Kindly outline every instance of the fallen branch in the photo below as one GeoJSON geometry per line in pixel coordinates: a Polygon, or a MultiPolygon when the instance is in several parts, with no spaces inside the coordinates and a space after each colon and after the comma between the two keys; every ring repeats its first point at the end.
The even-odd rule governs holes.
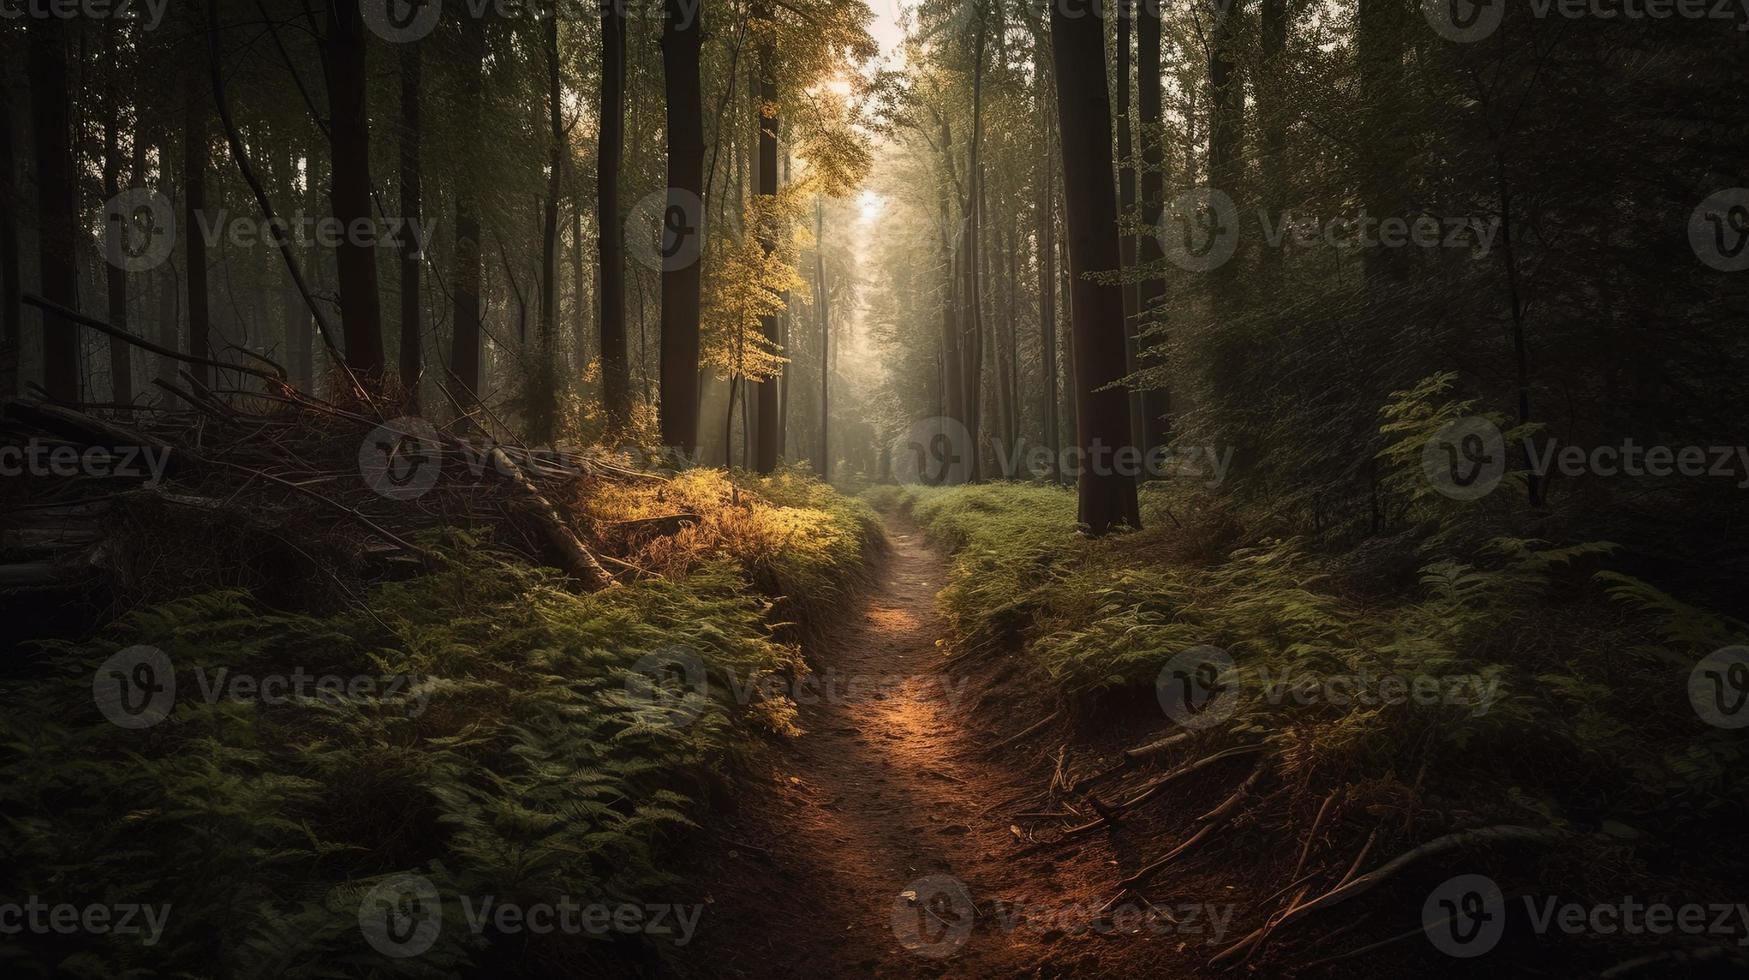
{"type": "Polygon", "coordinates": [[[1119,882],[1119,894],[1101,909],[1102,913],[1109,910],[1129,892],[1150,880],[1176,858],[1213,833],[1249,795],[1264,773],[1264,768],[1258,765],[1242,784],[1220,804],[1196,820],[1204,825],[1191,837],[1160,858],[1119,882]]]}
{"type": "Polygon", "coordinates": [[[183,353],[164,347],[115,327],[104,321],[49,300],[33,293],[22,293],[20,299],[25,303],[102,333],[114,339],[118,339],[162,357],[248,374],[270,381],[284,383],[283,368],[278,375],[239,365],[183,353]]]}
{"type": "Polygon", "coordinates": [[[1212,968],[1230,961],[1254,947],[1274,929],[1287,925],[1313,913],[1366,893],[1422,859],[1472,845],[1505,842],[1546,842],[1566,837],[1564,831],[1509,825],[1498,825],[1443,836],[1413,848],[1376,869],[1303,904],[1290,903],[1290,907],[1271,923],[1255,931],[1215,956],[1208,964],[1212,968]]]}
{"type": "Polygon", "coordinates": [[[1322,826],[1325,817],[1337,796],[1343,792],[1342,787],[1330,792],[1325,798],[1316,814],[1300,853],[1291,877],[1298,878],[1303,869],[1319,830],[1322,826]]]}
{"type": "Polygon", "coordinates": [[[533,515],[551,554],[558,562],[558,567],[577,580],[589,591],[597,591],[616,584],[561,516],[557,509],[528,479],[521,469],[501,448],[494,446],[489,455],[490,461],[524,496],[527,509],[533,515]]]}
{"type": "Polygon", "coordinates": [[[990,751],[1000,749],[1037,732],[1056,720],[1060,713],[1059,709],[1023,730],[990,747],[990,751]]]}

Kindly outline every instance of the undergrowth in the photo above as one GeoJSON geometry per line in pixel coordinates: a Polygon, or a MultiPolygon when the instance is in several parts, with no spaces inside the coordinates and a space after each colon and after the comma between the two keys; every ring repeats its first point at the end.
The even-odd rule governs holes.
{"type": "Polygon", "coordinates": [[[1223,514],[1163,483],[1144,487],[1144,531],[1089,540],[1076,533],[1074,494],[1042,485],[999,484],[948,488],[884,487],[864,495],[878,506],[910,511],[933,540],[955,551],[952,573],[940,598],[957,649],[1020,647],[1082,709],[1115,692],[1161,693],[1168,663],[1192,648],[1219,647],[1236,665],[1219,683],[1238,687],[1230,719],[1208,732],[1221,740],[1269,742],[1280,780],[1316,800],[1333,785],[1366,785],[1387,812],[1408,800],[1469,815],[1462,823],[1524,822],[1681,844],[1692,834],[1718,833],[1749,799],[1743,775],[1743,742],[1737,734],[1703,724],[1688,704],[1687,679],[1699,658],[1749,634],[1744,624],[1680,602],[1608,566],[1616,549],[1604,541],[1561,547],[1537,540],[1495,537],[1464,555],[1423,551],[1420,569],[1387,596],[1356,596],[1342,585],[1364,552],[1331,551],[1306,538],[1239,539],[1221,550],[1223,514]],[[1386,676],[1437,679],[1449,685],[1425,702],[1362,703],[1346,694],[1371,690],[1386,676]],[[1333,698],[1321,695],[1323,679],[1359,678],[1333,698]],[[1309,696],[1297,696],[1295,683],[1311,683],[1309,696]]]}
{"type": "MultiPolygon", "coordinates": [[[[10,710],[0,721],[0,811],[6,814],[0,892],[52,902],[169,904],[167,925],[154,947],[135,937],[24,935],[0,947],[7,973],[338,976],[458,974],[491,959],[493,972],[514,972],[519,958],[583,970],[607,949],[584,939],[472,929],[458,897],[494,896],[500,903],[653,901],[679,881],[664,848],[694,828],[750,738],[790,730],[794,705],[755,682],[805,670],[797,646],[774,633],[774,598],[836,595],[852,585],[877,534],[868,508],[796,476],[743,480],[737,506],[727,505],[728,478],[703,471],[592,507],[595,518],[643,516],[642,508],[681,505],[705,520],[671,541],[651,541],[635,558],[648,574],[617,588],[576,596],[557,573],[502,560],[464,531],[449,529],[424,542],[442,556],[443,568],[413,580],[376,586],[345,612],[323,617],[272,612],[245,591],[217,591],[136,610],[89,643],[47,645],[30,677],[4,682],[10,710]],[[115,651],[142,643],[161,650],[175,667],[175,709],[156,726],[129,730],[106,721],[94,700],[93,670],[115,651]],[[385,957],[363,938],[359,903],[373,886],[407,873],[428,879],[442,899],[442,925],[430,950],[412,958],[385,957]],[[682,648],[706,669],[709,685],[676,701],[643,697],[638,658],[682,648]],[[337,695],[308,685],[294,698],[240,697],[231,680],[296,673],[374,680],[374,689],[337,695]]],[[[612,955],[649,955],[632,939],[612,955]]]]}

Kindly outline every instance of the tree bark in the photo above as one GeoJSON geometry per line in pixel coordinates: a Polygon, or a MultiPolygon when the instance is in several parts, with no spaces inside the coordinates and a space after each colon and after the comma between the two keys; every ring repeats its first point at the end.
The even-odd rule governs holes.
{"type": "Polygon", "coordinates": [[[335,252],[345,359],[355,376],[367,384],[382,377],[385,367],[374,235],[360,236],[353,229],[375,226],[371,195],[365,29],[358,0],[330,0],[324,63],[329,92],[332,212],[343,233],[335,252]]]}
{"type": "Polygon", "coordinates": [[[598,255],[600,274],[599,324],[604,413],[609,431],[617,431],[630,422],[631,409],[625,310],[625,274],[619,198],[619,168],[624,139],[625,79],[625,24],[623,11],[617,0],[601,0],[602,49],[597,166],[598,255]]]}
{"type": "MultiPolygon", "coordinates": [[[[772,50],[761,51],[759,93],[761,107],[759,120],[757,194],[769,200],[775,197],[777,189],[777,133],[779,123],[774,105],[777,97],[772,50]]],[[[754,470],[762,475],[774,472],[777,464],[778,387],[775,377],[757,381],[756,400],[757,409],[754,470]]],[[[761,329],[766,342],[775,350],[778,344],[777,316],[773,313],[761,317],[761,329]]],[[[763,226],[760,230],[760,243],[767,256],[775,249],[774,229],[763,226]]]]}
{"type": "Polygon", "coordinates": [[[1124,375],[1123,300],[1119,286],[1090,280],[1089,275],[1115,273],[1119,265],[1117,206],[1112,179],[1111,110],[1104,59],[1104,40],[1095,0],[1057,0],[1050,13],[1062,151],[1069,260],[1072,285],[1071,321],[1076,381],[1077,427],[1080,449],[1097,465],[1083,465],[1078,480],[1079,520],[1091,535],[1102,535],[1118,525],[1140,526],[1135,479],[1111,465],[1111,454],[1132,444],[1127,403],[1123,390],[1109,387],[1124,375]]]}
{"type": "MultiPolygon", "coordinates": [[[[105,65],[102,180],[106,200],[115,198],[120,192],[119,103],[120,99],[116,78],[118,67],[115,35],[118,28],[115,20],[107,20],[104,26],[104,53],[105,65]]],[[[112,337],[108,342],[112,401],[121,405],[131,404],[133,397],[132,368],[132,347],[125,342],[112,337]]],[[[127,271],[119,264],[118,257],[107,263],[107,316],[109,324],[122,332],[128,329],[127,271]]]]}
{"type": "MultiPolygon", "coordinates": [[[[420,101],[422,82],[422,60],[419,42],[403,43],[399,51],[401,91],[400,176],[400,208],[403,217],[413,223],[421,222],[421,134],[420,101]]],[[[419,385],[422,372],[422,335],[420,289],[420,272],[424,243],[421,237],[405,244],[400,255],[400,319],[399,376],[409,400],[409,408],[416,413],[419,406],[419,385]]]]}
{"type": "MultiPolygon", "coordinates": [[[[1209,52],[1208,156],[1209,184],[1239,201],[1240,154],[1243,102],[1242,91],[1236,63],[1237,26],[1243,0],[1231,0],[1225,4],[1217,4],[1209,52]]],[[[1236,298],[1235,289],[1239,262],[1230,260],[1210,271],[1217,316],[1229,314],[1236,298]]]]}
{"type": "MultiPolygon", "coordinates": [[[[940,239],[943,267],[942,302],[942,339],[945,411],[949,418],[963,425],[967,418],[965,401],[964,372],[960,347],[960,328],[956,301],[957,267],[951,232],[950,195],[947,178],[944,176],[939,192],[940,239]]],[[[951,125],[944,119],[941,126],[944,175],[951,160],[952,136],[951,125]]]]}
{"type": "Polygon", "coordinates": [[[1038,182],[1037,229],[1038,292],[1043,400],[1041,415],[1045,443],[1050,449],[1049,469],[1053,482],[1058,479],[1057,466],[1060,450],[1060,432],[1057,376],[1056,325],[1055,210],[1055,172],[1052,162],[1054,152],[1050,114],[1051,94],[1042,51],[1035,66],[1036,95],[1040,114],[1040,127],[1043,132],[1038,182]]]}
{"type": "MultiPolygon", "coordinates": [[[[1163,107],[1161,93],[1161,20],[1158,0],[1143,0],[1141,17],[1137,24],[1137,78],[1141,160],[1140,191],[1141,224],[1137,261],[1146,269],[1157,270],[1164,259],[1157,231],[1164,203],[1165,176],[1163,107]]],[[[1138,367],[1156,370],[1164,365],[1164,336],[1142,337],[1142,329],[1165,320],[1165,283],[1159,271],[1149,271],[1137,286],[1137,307],[1140,319],[1138,330],[1138,367]]],[[[1143,425],[1139,435],[1145,452],[1165,445],[1171,437],[1167,417],[1171,409],[1170,391],[1161,379],[1142,391],[1143,425]]],[[[1284,0],[1267,0],[1279,4],[1284,0]]]]}
{"type": "MultiPolygon", "coordinates": [[[[1356,40],[1362,113],[1366,137],[1360,143],[1360,196],[1369,215],[1378,219],[1401,215],[1404,165],[1410,152],[1404,133],[1404,124],[1396,110],[1395,96],[1402,84],[1406,6],[1405,0],[1361,0],[1356,14],[1356,40]]],[[[1407,250],[1386,248],[1376,244],[1363,249],[1363,263],[1369,283],[1401,278],[1407,270],[1404,260],[1407,250]]]]}
{"type": "MultiPolygon", "coordinates": [[[[39,198],[39,257],[43,296],[67,308],[78,308],[78,286],[75,260],[76,218],[74,211],[75,179],[71,133],[66,20],[32,17],[27,27],[31,100],[39,198]]],[[[71,402],[80,400],[78,326],[45,310],[42,314],[45,387],[52,399],[71,402]]]]}
{"type": "MultiPolygon", "coordinates": [[[[1126,228],[1136,215],[1136,175],[1131,117],[1132,60],[1131,39],[1135,0],[1114,0],[1116,9],[1116,80],[1115,107],[1118,147],[1117,163],[1120,231],[1120,259],[1126,278],[1121,287],[1124,306],[1127,371],[1133,372],[1139,368],[1139,285],[1130,279],[1136,264],[1139,244],[1135,235],[1126,228]]],[[[1127,386],[1132,428],[1137,433],[1144,431],[1144,411],[1141,392],[1133,386],[1127,386]]]]}
{"type": "Polygon", "coordinates": [[[549,148],[547,191],[542,214],[542,268],[539,331],[539,350],[528,417],[531,438],[538,443],[549,443],[556,434],[558,408],[557,372],[558,297],[559,293],[559,207],[566,153],[566,135],[562,120],[558,0],[554,0],[545,27],[549,148]]]}
{"type": "MultiPolygon", "coordinates": [[[[663,256],[673,258],[693,249],[685,236],[697,236],[695,243],[702,246],[704,211],[700,203],[704,193],[704,139],[701,84],[702,4],[689,5],[681,0],[665,0],[666,16],[662,46],[667,114],[667,178],[670,192],[663,221],[663,256]]],[[[690,457],[697,450],[700,391],[698,386],[699,368],[702,263],[698,257],[685,262],[665,258],[662,273],[659,415],[663,445],[690,457]]]]}
{"type": "Polygon", "coordinates": [[[967,477],[973,483],[982,479],[982,448],[983,398],[982,375],[984,351],[979,273],[980,200],[982,179],[981,156],[983,78],[986,32],[982,9],[973,5],[978,21],[975,44],[973,83],[973,129],[968,157],[963,250],[964,296],[962,310],[965,320],[964,332],[967,340],[963,363],[966,374],[964,398],[968,417],[964,420],[972,442],[967,477]]]}
{"type": "Polygon", "coordinates": [[[816,200],[816,279],[818,294],[817,307],[820,329],[821,387],[821,408],[818,455],[820,479],[831,480],[831,462],[829,434],[830,406],[830,338],[829,295],[824,258],[825,245],[822,202],[816,200]]]}
{"type": "MultiPolygon", "coordinates": [[[[468,408],[480,396],[481,328],[482,232],[478,199],[480,175],[470,156],[464,154],[457,168],[455,254],[450,371],[461,390],[456,399],[468,408]]],[[[461,18],[462,90],[458,111],[460,132],[477,133],[482,111],[486,42],[484,18],[466,16],[461,18]]]]}

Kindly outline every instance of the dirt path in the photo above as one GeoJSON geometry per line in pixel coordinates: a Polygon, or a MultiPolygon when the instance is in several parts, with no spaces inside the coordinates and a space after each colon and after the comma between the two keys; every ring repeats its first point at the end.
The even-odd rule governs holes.
{"type": "Polygon", "coordinates": [[[888,517],[892,556],[878,569],[876,585],[847,608],[829,649],[813,653],[818,697],[803,688],[800,722],[806,734],[765,754],[723,826],[712,829],[721,852],[704,857],[710,903],[685,962],[717,976],[1026,976],[1097,973],[1098,954],[1046,927],[1003,928],[991,910],[998,901],[1060,900],[1073,889],[1044,858],[1019,868],[1007,824],[1013,801],[1043,789],[1038,749],[990,752],[1001,738],[967,717],[968,685],[940,671],[942,625],[934,606],[949,564],[905,517],[888,517]]]}

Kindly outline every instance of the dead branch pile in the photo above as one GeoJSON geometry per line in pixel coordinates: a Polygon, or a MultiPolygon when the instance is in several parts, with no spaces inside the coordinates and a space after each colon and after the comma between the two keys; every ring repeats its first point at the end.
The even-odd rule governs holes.
{"type": "Polygon", "coordinates": [[[263,391],[213,391],[185,373],[183,386],[159,382],[185,409],[118,411],[29,400],[9,401],[0,422],[0,590],[106,589],[118,604],[181,595],[199,587],[271,586],[285,578],[327,579],[346,592],[344,581],[404,577],[427,565],[433,557],[417,541],[423,531],[445,526],[489,531],[490,547],[564,571],[582,592],[615,584],[598,559],[600,539],[565,508],[600,482],[659,479],[596,454],[499,444],[477,431],[450,431],[416,418],[384,419],[374,405],[345,406],[317,398],[264,375],[263,391]]]}

